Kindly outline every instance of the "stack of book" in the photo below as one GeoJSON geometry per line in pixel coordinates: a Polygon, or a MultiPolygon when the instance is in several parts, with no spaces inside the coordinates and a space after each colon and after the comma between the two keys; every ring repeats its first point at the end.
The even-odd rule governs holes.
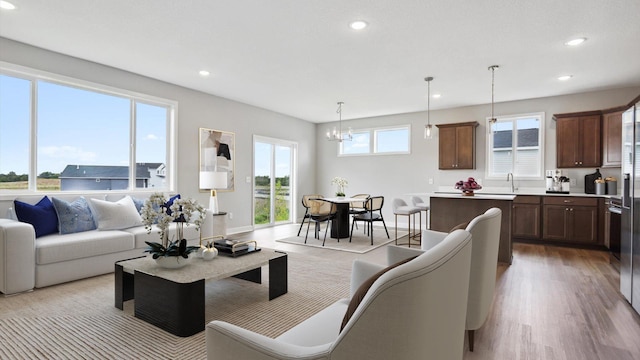
{"type": "Polygon", "coordinates": [[[214,243],[215,248],[222,253],[234,254],[241,253],[246,253],[254,249],[255,249],[255,241],[229,240],[231,239],[221,239],[219,240],[215,240],[214,243]]]}

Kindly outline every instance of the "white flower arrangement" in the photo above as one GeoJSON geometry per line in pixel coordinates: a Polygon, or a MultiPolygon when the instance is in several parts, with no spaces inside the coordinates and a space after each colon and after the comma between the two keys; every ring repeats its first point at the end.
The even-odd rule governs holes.
{"type": "Polygon", "coordinates": [[[192,221],[198,231],[204,220],[207,211],[193,199],[175,199],[170,208],[170,214],[167,213],[167,200],[163,193],[153,193],[144,204],[141,212],[141,216],[148,234],[151,232],[155,223],[159,231],[162,246],[168,247],[169,241],[167,232],[171,222],[178,222],[176,242],[183,239],[183,229],[185,222],[188,227],[193,217],[198,216],[192,221]]]}
{"type": "Polygon", "coordinates": [[[348,182],[345,178],[339,177],[334,177],[331,181],[332,186],[333,185],[337,185],[337,189],[336,196],[345,196],[345,187],[347,187],[348,183],[348,182]]]}

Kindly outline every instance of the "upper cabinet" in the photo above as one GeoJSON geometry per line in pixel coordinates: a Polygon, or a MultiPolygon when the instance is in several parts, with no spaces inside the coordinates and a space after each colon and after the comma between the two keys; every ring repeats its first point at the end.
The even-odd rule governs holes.
{"type": "Polygon", "coordinates": [[[601,167],[602,161],[601,128],[602,128],[600,111],[592,112],[566,114],[555,114],[554,118],[556,121],[556,154],[557,158],[556,167],[561,168],[592,167],[601,167]]]}
{"type": "Polygon", "coordinates": [[[619,109],[614,109],[610,112],[606,111],[603,112],[602,125],[603,134],[602,143],[602,167],[621,167],[621,148],[622,144],[621,140],[622,132],[622,116],[623,110],[619,109]]]}
{"type": "Polygon", "coordinates": [[[475,152],[476,136],[475,132],[478,122],[467,122],[463,123],[444,124],[436,125],[439,129],[439,169],[443,170],[452,169],[475,169],[475,152]]]}

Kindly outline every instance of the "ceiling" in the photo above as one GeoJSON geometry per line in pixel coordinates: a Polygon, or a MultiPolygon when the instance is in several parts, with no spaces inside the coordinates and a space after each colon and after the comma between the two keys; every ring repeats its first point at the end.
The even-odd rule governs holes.
{"type": "Polygon", "coordinates": [[[434,76],[430,92],[442,94],[441,98],[431,100],[431,110],[491,103],[491,64],[500,66],[495,72],[495,101],[499,102],[640,85],[640,0],[547,0],[525,1],[501,0],[227,0],[8,0],[18,7],[13,11],[0,10],[0,36],[278,112],[313,122],[336,121],[337,101],[344,101],[343,120],[427,110],[427,85],[423,77],[434,76]],[[358,32],[347,25],[356,19],[365,20],[370,26],[358,32]],[[588,41],[575,48],[563,44],[574,37],[586,37],[588,41]],[[569,81],[558,81],[557,77],[566,74],[574,75],[569,81]],[[205,78],[197,73],[206,69],[212,74],[205,78]]]}

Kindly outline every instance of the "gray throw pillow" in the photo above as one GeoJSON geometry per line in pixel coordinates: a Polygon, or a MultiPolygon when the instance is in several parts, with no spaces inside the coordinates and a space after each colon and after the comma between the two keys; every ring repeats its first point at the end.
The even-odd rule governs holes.
{"type": "Polygon", "coordinates": [[[68,234],[92,230],[97,229],[89,206],[85,198],[81,197],[72,202],[69,202],[53,197],[52,200],[54,206],[58,217],[58,226],[60,234],[68,234]]]}

